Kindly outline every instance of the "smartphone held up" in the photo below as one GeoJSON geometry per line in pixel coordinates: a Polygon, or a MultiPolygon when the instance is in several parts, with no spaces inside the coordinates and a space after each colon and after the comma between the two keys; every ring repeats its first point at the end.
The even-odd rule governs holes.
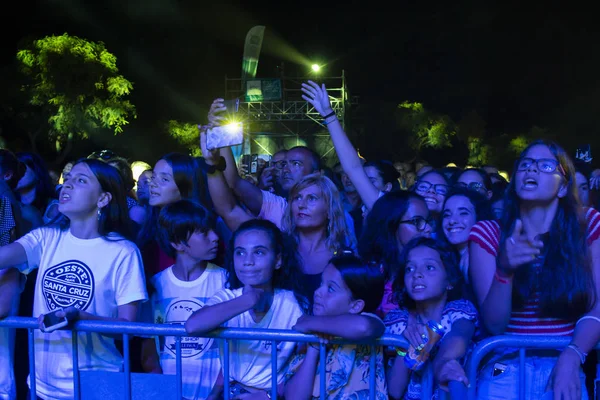
{"type": "Polygon", "coordinates": [[[228,124],[210,128],[207,130],[206,143],[208,149],[211,150],[219,148],[229,147],[239,145],[243,143],[243,124],[240,122],[234,122],[228,124]]]}

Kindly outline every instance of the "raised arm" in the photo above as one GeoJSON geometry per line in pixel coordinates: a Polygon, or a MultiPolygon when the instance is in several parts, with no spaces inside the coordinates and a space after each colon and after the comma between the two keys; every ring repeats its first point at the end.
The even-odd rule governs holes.
{"type": "Polygon", "coordinates": [[[365,172],[357,152],[348,138],[335,114],[333,113],[325,85],[320,86],[314,82],[302,83],[303,99],[309,102],[320,113],[322,117],[327,117],[325,121],[342,167],[344,171],[352,182],[359,194],[365,206],[370,210],[379,197],[379,192],[371,182],[365,172]]]}
{"type": "Polygon", "coordinates": [[[230,319],[240,314],[253,308],[259,301],[262,298],[263,292],[257,289],[247,288],[242,295],[233,299],[212,305],[205,306],[193,313],[185,323],[186,332],[190,335],[200,335],[204,333],[209,332],[217,328],[230,319]]]}
{"type": "MultiPolygon", "coordinates": [[[[207,182],[210,195],[213,200],[215,211],[218,215],[222,217],[224,221],[231,230],[235,231],[240,224],[254,218],[238,205],[229,187],[226,182],[222,172],[215,168],[214,171],[208,171],[207,176],[207,182]]],[[[206,129],[200,129],[200,139],[201,147],[205,162],[209,167],[218,165],[220,160],[219,155],[219,151],[211,151],[206,148],[206,129]]]]}
{"type": "Polygon", "coordinates": [[[321,333],[327,335],[340,337],[351,340],[363,340],[374,339],[384,334],[385,327],[382,321],[375,317],[357,314],[345,314],[336,316],[312,316],[304,315],[300,317],[293,328],[298,331],[306,333],[321,333]]]}
{"type": "MultiPolygon", "coordinates": [[[[499,251],[499,257],[490,253],[474,240],[469,243],[469,274],[481,313],[482,321],[489,332],[495,335],[503,334],[509,322],[512,310],[512,301],[513,279],[516,269],[529,262],[538,255],[543,244],[538,241],[530,241],[523,232],[521,220],[516,220],[513,232],[499,251]]],[[[477,232],[480,227],[476,226],[471,232],[477,232]]]]}
{"type": "MultiPolygon", "coordinates": [[[[226,164],[226,168],[224,172],[225,179],[227,184],[239,199],[240,197],[246,206],[255,216],[259,214],[262,207],[262,192],[258,187],[240,177],[238,171],[234,157],[231,148],[222,148],[219,155],[224,157],[226,164]]],[[[214,100],[208,114],[209,126],[219,126],[224,121],[224,117],[219,114],[227,110],[223,99],[219,98],[214,100]]]]}

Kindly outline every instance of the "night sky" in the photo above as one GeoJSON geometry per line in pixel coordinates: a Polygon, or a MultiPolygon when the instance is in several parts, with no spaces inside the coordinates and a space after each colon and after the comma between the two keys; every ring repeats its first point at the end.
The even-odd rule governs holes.
{"type": "Polygon", "coordinates": [[[546,5],[526,8],[506,4],[491,6],[485,2],[461,1],[438,6],[429,2],[402,2],[392,9],[380,2],[359,7],[327,5],[321,2],[295,2],[287,11],[282,9],[285,3],[250,2],[208,5],[205,1],[143,0],[102,1],[64,0],[14,3],[15,11],[4,13],[5,21],[16,21],[16,28],[3,23],[2,64],[12,62],[20,40],[65,32],[95,41],[101,41],[117,56],[120,72],[134,83],[133,103],[138,107],[138,120],[130,127],[139,135],[157,120],[176,119],[187,121],[202,119],[212,98],[223,95],[225,75],[239,78],[245,34],[253,26],[259,24],[267,26],[258,71],[258,77],[275,77],[276,67],[284,60],[288,75],[302,75],[306,67],[292,62],[294,54],[326,62],[328,75],[338,75],[345,70],[351,94],[360,96],[360,104],[400,103],[405,100],[423,102],[425,107],[458,120],[475,111],[485,122],[489,135],[525,132],[535,125],[557,133],[566,147],[593,141],[597,134],[600,60],[598,54],[600,33],[591,10],[580,9],[576,11],[546,5]]]}

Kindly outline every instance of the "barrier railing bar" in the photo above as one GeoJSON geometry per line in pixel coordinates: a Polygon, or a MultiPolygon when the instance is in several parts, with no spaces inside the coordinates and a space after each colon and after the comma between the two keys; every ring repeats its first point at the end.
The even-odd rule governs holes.
{"type": "Polygon", "coordinates": [[[124,384],[125,396],[126,400],[131,400],[132,396],[131,386],[130,363],[129,334],[123,334],[123,347],[124,369],[124,384]]]}
{"type": "Polygon", "coordinates": [[[183,398],[182,393],[182,367],[181,344],[181,337],[175,337],[176,349],[176,369],[177,391],[177,399],[183,398]]]}
{"type": "MultiPolygon", "coordinates": [[[[113,334],[128,334],[132,336],[144,335],[157,336],[189,336],[182,325],[154,324],[134,322],[88,321],[79,321],[72,326],[74,331],[113,334]]],[[[289,330],[261,329],[233,328],[219,328],[200,336],[204,338],[212,338],[236,340],[265,340],[286,341],[302,343],[320,343],[320,337],[289,330]]],[[[381,346],[408,346],[408,342],[404,338],[394,335],[385,335],[375,340],[353,341],[336,338],[328,342],[332,344],[361,344],[381,346]]],[[[8,317],[0,321],[0,327],[30,329],[40,329],[36,318],[18,317],[8,317]]]]}
{"type": "Polygon", "coordinates": [[[230,392],[230,384],[229,380],[230,372],[230,367],[229,363],[230,359],[230,343],[228,339],[224,339],[224,355],[223,372],[224,396],[224,400],[229,400],[230,392]]]}
{"type": "Polygon", "coordinates": [[[271,345],[271,371],[272,375],[271,377],[272,381],[271,394],[271,399],[277,399],[278,397],[277,384],[278,386],[277,365],[277,342],[272,340],[271,345]]]}
{"type": "Polygon", "coordinates": [[[522,347],[519,351],[519,394],[520,398],[525,398],[526,388],[526,380],[525,361],[526,349],[522,347]]]}
{"type": "Polygon", "coordinates": [[[370,361],[369,387],[370,399],[376,399],[376,364],[377,350],[375,345],[371,345],[370,350],[371,354],[370,361]]]}
{"type": "Polygon", "coordinates": [[[325,364],[327,351],[325,343],[321,342],[319,344],[319,368],[320,390],[320,399],[326,399],[326,366],[325,364]]]}
{"type": "Polygon", "coordinates": [[[78,334],[75,330],[71,332],[72,340],[72,351],[73,373],[74,396],[76,400],[81,400],[80,385],[80,378],[78,358],[78,334]]]}
{"type": "Polygon", "coordinates": [[[36,389],[36,382],[35,359],[35,343],[34,328],[29,328],[28,331],[29,360],[30,382],[30,396],[29,396],[31,400],[37,400],[36,389]]]}
{"type": "MultiPolygon", "coordinates": [[[[477,373],[482,360],[485,356],[499,347],[506,348],[522,348],[530,350],[535,349],[551,349],[562,350],[571,342],[571,337],[563,337],[512,335],[502,335],[488,338],[481,341],[473,350],[468,360],[466,373],[471,386],[468,390],[469,400],[476,400],[477,386],[477,373]]],[[[525,372],[521,364],[520,374],[525,372]]],[[[600,346],[596,346],[597,350],[600,346]]]]}

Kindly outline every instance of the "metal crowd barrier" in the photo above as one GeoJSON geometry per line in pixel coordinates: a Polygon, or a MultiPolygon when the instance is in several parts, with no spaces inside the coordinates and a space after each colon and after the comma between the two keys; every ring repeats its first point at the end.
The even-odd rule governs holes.
{"type": "MultiPolygon", "coordinates": [[[[502,336],[494,336],[481,341],[476,346],[470,356],[466,371],[471,386],[468,390],[468,400],[476,400],[477,394],[477,376],[480,365],[483,359],[491,352],[499,348],[519,348],[519,398],[524,399],[527,392],[525,374],[525,362],[527,350],[562,350],[572,341],[571,337],[540,336],[504,335],[502,336]]],[[[600,348],[597,345],[596,349],[600,348]]]]}
{"type": "MultiPolygon", "coordinates": [[[[119,397],[128,400],[141,396],[132,396],[132,384],[129,359],[129,339],[134,336],[152,337],[157,336],[174,336],[176,340],[176,399],[182,399],[182,379],[181,338],[188,336],[183,326],[179,325],[139,323],[95,321],[79,321],[71,328],[75,332],[89,332],[112,335],[122,335],[124,367],[123,374],[123,394],[119,397]]],[[[223,369],[224,383],[224,399],[229,400],[229,356],[230,340],[271,340],[272,389],[271,398],[277,399],[277,342],[317,343],[320,347],[320,360],[324,360],[326,356],[326,344],[320,342],[320,338],[314,335],[308,335],[289,330],[249,329],[218,329],[202,336],[219,339],[224,341],[223,369]]],[[[375,341],[365,342],[355,342],[335,339],[332,343],[358,343],[370,345],[372,357],[370,359],[370,399],[376,399],[376,346],[407,347],[407,342],[403,337],[394,335],[385,335],[375,341]]],[[[28,337],[30,376],[35,377],[34,329],[39,329],[37,318],[8,317],[0,321],[0,328],[28,329],[28,337]]],[[[72,353],[74,369],[73,379],[75,399],[81,400],[81,372],[78,366],[78,335],[72,335],[72,353]]],[[[422,399],[431,399],[433,388],[433,374],[430,367],[424,370],[422,399]]],[[[463,392],[466,386],[457,382],[450,382],[450,400],[465,399],[463,392]]],[[[326,399],[325,370],[325,362],[320,362],[320,399],[326,399]]],[[[30,387],[31,399],[36,399],[35,379],[30,379],[30,387]]],[[[168,396],[163,392],[160,398],[164,400],[168,396]]],[[[152,374],[139,374],[151,377],[157,377],[152,374]]]]}

